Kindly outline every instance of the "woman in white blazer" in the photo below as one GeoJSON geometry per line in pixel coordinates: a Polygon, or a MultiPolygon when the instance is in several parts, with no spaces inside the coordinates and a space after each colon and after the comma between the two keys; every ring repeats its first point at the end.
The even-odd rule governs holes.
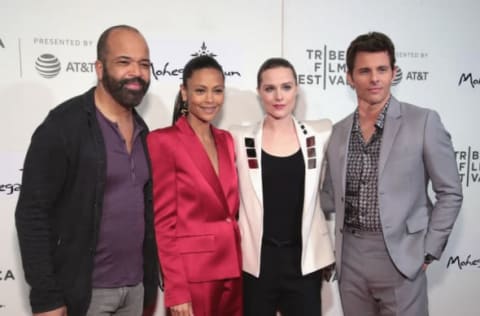
{"type": "Polygon", "coordinates": [[[280,58],[271,58],[263,63],[257,74],[257,90],[265,112],[265,117],[259,123],[249,126],[237,126],[232,128],[236,149],[236,155],[240,186],[240,203],[239,222],[242,239],[244,294],[244,315],[274,316],[278,309],[284,316],[294,315],[298,316],[321,315],[321,270],[334,262],[334,258],[326,221],[319,203],[319,188],[322,171],[322,161],[332,126],[330,120],[321,120],[309,122],[298,122],[292,113],[295,107],[298,89],[295,69],[287,60],[280,58]]]}

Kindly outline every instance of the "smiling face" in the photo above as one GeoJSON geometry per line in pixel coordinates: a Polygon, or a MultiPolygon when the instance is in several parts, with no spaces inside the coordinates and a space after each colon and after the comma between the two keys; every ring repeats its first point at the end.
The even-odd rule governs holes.
{"type": "Polygon", "coordinates": [[[97,60],[96,65],[97,75],[106,92],[110,94],[117,103],[126,108],[131,108],[138,105],[142,100],[148,89],[150,82],[150,63],[148,47],[143,37],[137,32],[127,29],[118,29],[112,31],[107,40],[107,48],[103,60],[97,60]]]}
{"type": "Polygon", "coordinates": [[[387,101],[390,95],[390,87],[395,74],[395,69],[392,69],[388,52],[384,51],[382,52],[358,52],[355,57],[354,64],[352,71],[347,74],[348,81],[356,91],[359,106],[379,107],[383,107],[387,101]]]}
{"type": "Polygon", "coordinates": [[[260,76],[261,79],[257,90],[260,97],[267,116],[276,119],[282,119],[290,116],[292,113],[295,107],[297,92],[297,86],[294,75],[291,69],[287,67],[276,67],[265,70],[260,76]]]}
{"type": "Polygon", "coordinates": [[[190,122],[194,121],[204,123],[210,123],[215,117],[220,110],[224,101],[224,79],[221,72],[219,70],[212,68],[202,68],[194,71],[191,76],[187,80],[187,84],[181,86],[181,92],[183,101],[187,102],[188,106],[188,119],[190,122]]]}

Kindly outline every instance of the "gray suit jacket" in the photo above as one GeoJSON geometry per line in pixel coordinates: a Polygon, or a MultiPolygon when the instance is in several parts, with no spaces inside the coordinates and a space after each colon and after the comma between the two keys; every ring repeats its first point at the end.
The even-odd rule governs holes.
{"type": "MultiPolygon", "coordinates": [[[[454,151],[449,134],[441,123],[439,115],[435,111],[400,102],[392,97],[387,112],[378,166],[378,194],[380,218],[387,249],[395,265],[401,273],[413,280],[421,269],[426,252],[440,259],[462,203],[462,188],[456,164],[454,151]],[[436,196],[433,203],[428,194],[429,181],[436,196]]],[[[353,122],[353,113],[341,121],[335,124],[327,151],[327,169],[321,197],[322,209],[327,212],[336,212],[335,241],[337,272],[341,278],[342,244],[345,208],[344,203],[348,146],[353,122]]]]}

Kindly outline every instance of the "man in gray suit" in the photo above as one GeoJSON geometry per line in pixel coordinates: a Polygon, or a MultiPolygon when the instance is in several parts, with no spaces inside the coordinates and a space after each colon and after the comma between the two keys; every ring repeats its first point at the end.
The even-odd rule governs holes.
{"type": "Polygon", "coordinates": [[[346,316],[401,315],[423,316],[428,314],[427,287],[425,270],[432,261],[440,258],[452,229],[462,203],[462,190],[450,136],[442,124],[438,114],[434,111],[397,101],[390,93],[390,87],[396,71],[394,45],[386,35],[376,32],[358,36],[347,49],[347,80],[356,92],[358,105],[356,111],[335,125],[327,152],[327,168],[322,193],[322,207],[325,212],[336,212],[336,266],[344,312],[346,316]],[[435,193],[435,202],[428,197],[427,188],[430,182],[435,193]]]}

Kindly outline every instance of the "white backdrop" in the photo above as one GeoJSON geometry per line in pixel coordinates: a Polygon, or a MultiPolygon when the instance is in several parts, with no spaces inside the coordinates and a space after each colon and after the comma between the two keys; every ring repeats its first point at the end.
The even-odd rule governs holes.
{"type": "MultiPolygon", "coordinates": [[[[93,70],[96,42],[101,32],[113,24],[131,24],[144,34],[150,46],[153,65],[151,88],[140,109],[151,129],[170,124],[173,101],[181,79],[174,70],[182,67],[192,54],[206,52],[214,54],[227,72],[227,100],[217,125],[221,127],[259,119],[262,114],[255,92],[257,67],[268,57],[285,56],[297,67],[302,92],[296,115],[302,119],[330,118],[336,122],[355,108],[355,94],[345,83],[345,50],[351,40],[359,34],[374,30],[385,32],[393,39],[397,50],[397,62],[401,72],[392,91],[401,100],[436,109],[452,136],[464,185],[464,204],[450,241],[441,260],[430,267],[428,272],[431,316],[477,315],[480,308],[478,297],[480,278],[480,250],[475,244],[480,238],[475,222],[480,221],[479,209],[480,163],[477,118],[479,113],[480,65],[477,60],[480,55],[480,44],[476,31],[480,25],[477,15],[480,10],[480,2],[473,0],[408,0],[400,1],[364,0],[303,0],[185,1],[147,0],[134,2],[117,0],[67,2],[58,0],[0,0],[0,98],[2,105],[0,123],[0,315],[29,315],[28,292],[19,257],[14,221],[14,210],[21,184],[21,170],[31,134],[50,109],[64,100],[85,91],[97,82],[93,70]],[[41,77],[42,67],[35,66],[40,57],[45,62],[57,63],[59,71],[54,78],[41,77]]],[[[335,285],[326,285],[324,292],[324,316],[341,316],[335,285]]],[[[164,315],[160,296],[156,315],[164,315]]]]}

